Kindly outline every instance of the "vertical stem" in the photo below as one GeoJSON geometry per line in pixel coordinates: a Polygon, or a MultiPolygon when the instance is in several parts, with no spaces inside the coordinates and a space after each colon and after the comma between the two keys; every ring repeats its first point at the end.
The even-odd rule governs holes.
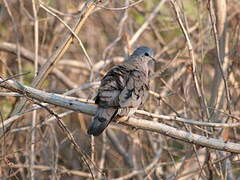
{"type": "Polygon", "coordinates": [[[35,55],[35,60],[34,64],[35,72],[35,77],[37,76],[38,70],[38,56],[39,46],[38,48],[39,40],[39,26],[37,14],[36,4],[35,0],[32,0],[33,11],[34,19],[34,39],[35,55]]]}
{"type": "MultiPolygon", "coordinates": [[[[38,20],[37,13],[36,4],[35,0],[32,0],[33,15],[34,19],[34,50],[35,48],[34,55],[34,77],[36,77],[38,72],[38,54],[39,46],[38,48],[39,40],[38,24],[38,20]]],[[[34,180],[35,172],[33,167],[35,162],[35,140],[36,135],[35,130],[36,126],[37,110],[33,111],[32,122],[31,140],[31,149],[30,166],[30,179],[33,180],[34,180]]]]}
{"type": "MultiPolygon", "coordinates": [[[[209,0],[209,8],[210,16],[212,24],[217,53],[217,57],[215,61],[215,72],[212,89],[210,104],[210,106],[218,108],[222,108],[222,105],[218,103],[216,106],[216,102],[220,102],[221,97],[222,99],[221,92],[221,84],[223,84],[224,82],[225,93],[228,104],[228,108],[230,115],[231,113],[230,101],[230,96],[227,84],[226,77],[225,78],[228,65],[227,67],[228,60],[226,54],[227,49],[226,48],[226,31],[227,25],[226,21],[227,11],[227,7],[226,0],[216,0],[218,1],[214,1],[215,8],[213,8],[213,2],[209,0]],[[215,21],[214,16],[215,14],[216,19],[216,23],[215,21]]],[[[217,119],[217,117],[214,118],[217,119]]]]}
{"type": "Polygon", "coordinates": [[[206,100],[203,95],[203,93],[199,83],[199,77],[197,71],[197,64],[195,58],[194,52],[190,39],[189,33],[188,26],[185,27],[180,16],[179,12],[179,8],[175,0],[172,0],[170,1],[174,9],[179,25],[184,35],[187,42],[188,52],[189,50],[189,56],[191,57],[192,61],[192,69],[193,67],[192,73],[195,84],[195,86],[197,93],[201,108],[202,120],[204,117],[204,110],[207,117],[208,119],[209,117],[209,113],[207,105],[206,100]]]}
{"type": "MultiPolygon", "coordinates": [[[[13,28],[16,34],[16,38],[17,50],[17,54],[18,70],[19,74],[22,74],[22,63],[20,53],[20,47],[19,36],[17,25],[14,18],[12,13],[9,7],[8,2],[7,0],[4,0],[4,3],[6,7],[8,13],[11,19],[13,24],[13,28]]],[[[23,76],[19,76],[19,79],[22,84],[23,81],[23,76]]]]}
{"type": "Polygon", "coordinates": [[[36,137],[35,139],[36,135],[35,137],[36,132],[35,134],[36,122],[36,117],[37,113],[36,112],[38,111],[33,111],[32,122],[31,138],[31,148],[30,163],[30,179],[33,180],[34,180],[35,172],[34,168],[32,167],[34,167],[35,157],[35,141],[36,137]]]}

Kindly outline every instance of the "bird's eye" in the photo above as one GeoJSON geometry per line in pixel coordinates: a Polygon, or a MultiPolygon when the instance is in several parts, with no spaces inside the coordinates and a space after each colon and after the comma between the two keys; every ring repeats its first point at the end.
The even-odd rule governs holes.
{"type": "Polygon", "coordinates": [[[149,56],[149,54],[147,52],[143,55],[148,56],[149,56]]]}

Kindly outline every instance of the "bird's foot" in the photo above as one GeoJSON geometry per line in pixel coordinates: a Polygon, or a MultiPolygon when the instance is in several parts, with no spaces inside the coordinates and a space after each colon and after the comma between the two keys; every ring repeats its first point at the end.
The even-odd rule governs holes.
{"type": "Polygon", "coordinates": [[[117,124],[118,123],[127,121],[129,117],[127,116],[123,116],[118,118],[117,118],[116,122],[117,120],[117,124]]]}
{"type": "Polygon", "coordinates": [[[120,116],[115,120],[119,123],[120,122],[124,122],[128,120],[128,119],[132,117],[132,118],[136,118],[136,117],[133,113],[132,115],[126,116],[120,116]]]}

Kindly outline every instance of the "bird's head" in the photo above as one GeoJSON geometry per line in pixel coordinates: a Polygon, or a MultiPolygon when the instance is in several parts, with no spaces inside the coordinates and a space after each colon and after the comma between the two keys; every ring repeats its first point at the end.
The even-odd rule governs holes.
{"type": "Polygon", "coordinates": [[[142,60],[148,63],[151,59],[152,60],[155,62],[155,59],[152,57],[154,57],[154,53],[153,49],[149,48],[145,46],[140,46],[142,47],[137,48],[132,54],[131,56],[136,58],[133,59],[138,60],[142,60]]]}

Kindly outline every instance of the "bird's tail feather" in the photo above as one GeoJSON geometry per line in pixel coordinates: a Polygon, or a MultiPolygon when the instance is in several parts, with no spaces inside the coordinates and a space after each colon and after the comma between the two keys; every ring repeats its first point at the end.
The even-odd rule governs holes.
{"type": "Polygon", "coordinates": [[[88,132],[88,134],[95,136],[99,136],[109,124],[116,115],[118,111],[118,109],[114,108],[105,108],[99,107],[93,120],[92,123],[89,128],[87,132],[88,132]]]}

